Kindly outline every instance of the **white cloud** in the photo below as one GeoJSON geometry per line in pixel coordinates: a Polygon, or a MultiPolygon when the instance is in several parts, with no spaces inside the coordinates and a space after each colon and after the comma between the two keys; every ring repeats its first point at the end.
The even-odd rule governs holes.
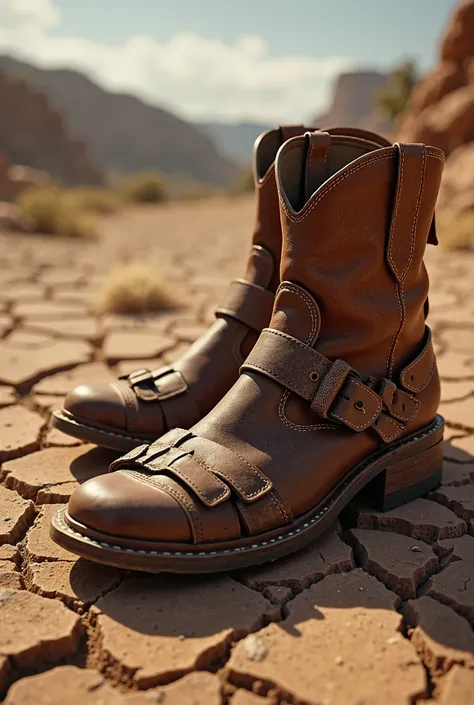
{"type": "Polygon", "coordinates": [[[180,32],[161,44],[147,35],[133,35],[120,47],[48,32],[59,23],[60,17],[53,0],[0,0],[0,49],[45,67],[70,67],[84,72],[107,89],[131,92],[155,104],[165,106],[190,119],[210,118],[229,119],[248,118],[272,122],[283,120],[302,120],[324,108],[329,82],[340,72],[351,65],[347,59],[336,57],[322,59],[300,56],[272,57],[264,38],[260,36],[243,36],[230,45],[188,32],[180,32]]]}

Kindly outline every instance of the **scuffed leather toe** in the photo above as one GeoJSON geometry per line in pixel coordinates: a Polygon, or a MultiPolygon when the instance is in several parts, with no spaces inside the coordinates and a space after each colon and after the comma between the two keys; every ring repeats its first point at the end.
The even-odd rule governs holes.
{"type": "Polygon", "coordinates": [[[125,403],[119,391],[114,384],[105,384],[101,385],[81,385],[72,390],[65,398],[64,409],[74,416],[94,424],[126,430],[127,426],[127,419],[125,403]]]}
{"type": "Polygon", "coordinates": [[[192,542],[191,530],[186,514],[172,497],[161,490],[121,472],[116,472],[89,480],[78,488],[71,497],[68,506],[68,515],[74,520],[96,531],[113,536],[136,539],[172,542],[192,542]]]}

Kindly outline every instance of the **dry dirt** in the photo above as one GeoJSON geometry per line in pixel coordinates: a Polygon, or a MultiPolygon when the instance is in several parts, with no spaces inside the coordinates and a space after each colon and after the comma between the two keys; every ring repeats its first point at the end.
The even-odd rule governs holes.
{"type": "Polygon", "coordinates": [[[474,274],[474,255],[428,252],[432,286],[430,322],[434,331],[443,385],[442,411],[447,421],[443,485],[436,493],[383,515],[354,504],[324,539],[289,559],[236,574],[201,579],[136,575],[80,561],[50,542],[47,523],[56,504],[66,501],[77,484],[106,468],[113,455],[48,429],[49,414],[71,387],[82,381],[100,381],[137,366],[138,359],[169,361],[204,329],[230,277],[241,274],[253,215],[252,200],[243,198],[129,211],[105,222],[100,245],[14,235],[0,236],[0,696],[5,694],[8,705],[77,704],[114,705],[261,705],[275,703],[318,705],[404,705],[428,701],[448,705],[468,705],[474,689],[474,274]],[[109,269],[135,258],[151,262],[171,285],[188,296],[188,310],[134,323],[116,316],[96,318],[91,304],[109,269]]]}

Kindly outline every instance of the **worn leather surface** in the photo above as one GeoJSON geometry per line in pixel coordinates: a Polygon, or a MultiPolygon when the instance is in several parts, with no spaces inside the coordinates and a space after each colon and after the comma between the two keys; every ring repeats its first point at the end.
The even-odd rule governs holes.
{"type": "Polygon", "coordinates": [[[440,386],[429,332],[425,326],[425,304],[428,294],[428,280],[423,262],[443,167],[442,151],[422,145],[396,145],[380,148],[356,136],[332,136],[315,134],[293,138],[278,151],[275,170],[280,202],[283,238],[280,274],[282,282],[277,290],[269,332],[265,330],[236,383],[212,411],[188,431],[171,431],[150,447],[139,448],[112,466],[112,473],[85,484],[74,493],[69,506],[70,517],[98,531],[131,538],[200,544],[256,534],[283,526],[316,505],[356,463],[391,442],[426,426],[434,419],[439,402],[440,386]],[[229,495],[209,478],[208,472],[233,491],[229,495]],[[197,463],[207,472],[193,472],[192,465],[197,463]],[[188,536],[183,540],[185,517],[188,523],[188,536]],[[324,167],[314,160],[323,153],[324,167]],[[271,345],[272,336],[283,344],[271,345]],[[166,511],[166,525],[160,513],[166,511]]]}
{"type": "MultiPolygon", "coordinates": [[[[169,368],[157,370],[140,370],[128,377],[106,385],[81,385],[67,395],[64,407],[77,421],[92,425],[105,431],[109,429],[140,438],[152,440],[178,425],[188,429],[213,408],[237,379],[239,367],[254,345],[262,328],[268,324],[271,316],[274,294],[279,284],[279,269],[281,249],[281,230],[279,204],[275,178],[275,156],[282,143],[291,137],[303,134],[307,128],[302,125],[280,127],[262,134],[256,142],[253,159],[256,196],[256,219],[246,271],[243,278],[233,281],[216,312],[216,320],[204,334],[169,368]]],[[[355,135],[377,144],[385,144],[385,140],[371,133],[343,128],[340,132],[336,127],[333,133],[348,132],[348,140],[355,135]]],[[[312,169],[316,168],[318,160],[324,162],[324,154],[312,156],[312,169]]]]}

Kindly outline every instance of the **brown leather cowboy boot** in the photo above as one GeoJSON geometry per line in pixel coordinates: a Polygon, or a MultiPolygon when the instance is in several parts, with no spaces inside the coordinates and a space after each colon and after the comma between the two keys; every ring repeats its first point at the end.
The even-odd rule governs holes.
{"type": "Polygon", "coordinates": [[[365,489],[366,500],[384,511],[436,487],[441,473],[443,421],[436,413],[441,393],[430,331],[424,324],[428,282],[423,260],[443,168],[443,152],[423,145],[396,145],[378,150],[363,140],[316,132],[292,139],[279,150],[276,169],[283,230],[281,274],[283,280],[276,295],[270,327],[264,330],[243,366],[240,378],[216,408],[189,431],[174,429],[152,445],[140,447],[112,464],[110,474],[88,481],[74,492],[67,507],[53,518],[52,535],[59,544],[89,559],[122,567],[149,571],[204,572],[233,569],[278,558],[294,551],[318,537],[355,495],[365,489]]]}
{"type": "MultiPolygon", "coordinates": [[[[212,409],[236,381],[239,368],[255,343],[261,330],[270,320],[275,291],[279,283],[279,269],[281,246],[281,231],[278,199],[275,180],[274,161],[278,149],[285,140],[310,129],[300,125],[280,127],[262,134],[255,143],[253,164],[257,203],[256,223],[245,278],[232,281],[226,297],[216,312],[217,319],[192,347],[171,366],[152,371],[145,369],[138,370],[110,384],[98,385],[81,385],[67,395],[63,409],[53,413],[53,424],[62,431],[71,435],[118,451],[125,452],[145,442],[150,443],[167,431],[177,427],[189,428],[212,409]]],[[[344,128],[333,132],[361,136],[377,145],[388,144],[384,139],[372,133],[344,128]]]]}

